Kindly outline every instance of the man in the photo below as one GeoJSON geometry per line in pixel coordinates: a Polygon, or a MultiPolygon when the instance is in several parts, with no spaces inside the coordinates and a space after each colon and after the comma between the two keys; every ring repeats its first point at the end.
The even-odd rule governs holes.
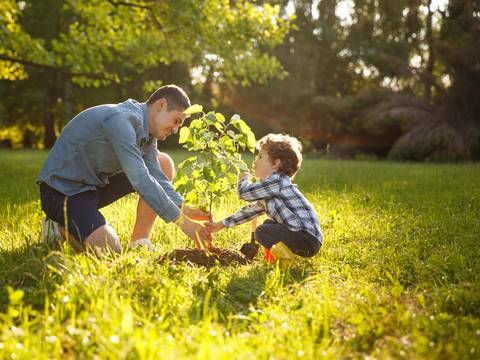
{"type": "Polygon", "coordinates": [[[200,247],[200,240],[210,246],[210,233],[201,225],[192,221],[188,218],[207,220],[211,215],[194,208],[182,207],[183,199],[173,188],[171,183],[160,168],[157,140],[164,140],[180,128],[186,116],[184,112],[190,105],[190,100],[182,89],[174,85],[167,85],[156,90],[144,104],[131,99],[119,104],[100,105],[81,112],[68,123],[51,150],[37,179],[40,186],[42,209],[48,217],[43,225],[44,241],[55,232],[60,233],[78,253],[88,247],[96,249],[109,249],[117,253],[121,253],[121,244],[115,231],[105,220],[99,209],[134,191],[139,192],[140,198],[137,210],[137,220],[132,239],[137,243],[151,245],[148,238],[154,219],[153,212],[167,222],[173,222],[200,247]]]}

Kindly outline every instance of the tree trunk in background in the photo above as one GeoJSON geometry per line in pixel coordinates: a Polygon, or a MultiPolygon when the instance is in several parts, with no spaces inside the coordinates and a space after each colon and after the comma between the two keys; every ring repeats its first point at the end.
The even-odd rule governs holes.
{"type": "Polygon", "coordinates": [[[43,120],[44,130],[44,148],[48,149],[52,147],[56,141],[55,124],[53,109],[56,99],[56,79],[57,75],[56,71],[51,71],[50,83],[46,90],[45,95],[44,122],[43,120]]]}
{"type": "Polygon", "coordinates": [[[22,144],[23,148],[27,148],[28,149],[33,147],[33,139],[32,141],[33,134],[31,130],[27,129],[26,128],[23,132],[23,137],[22,144]]]}
{"type": "Polygon", "coordinates": [[[425,89],[424,99],[426,103],[430,104],[432,99],[432,89],[434,78],[433,73],[433,69],[435,61],[435,54],[433,38],[432,21],[432,12],[430,8],[431,4],[431,0],[428,0],[427,6],[428,8],[428,13],[426,21],[426,38],[428,46],[428,59],[426,67],[426,75],[424,83],[425,89]]]}
{"type": "Polygon", "coordinates": [[[63,98],[64,104],[64,116],[63,123],[66,123],[65,124],[72,119],[74,115],[73,111],[73,101],[72,84],[71,80],[68,76],[65,80],[64,87],[64,94],[63,98]]]}
{"type": "Polygon", "coordinates": [[[53,115],[51,109],[47,109],[45,110],[44,121],[44,127],[45,131],[44,136],[44,148],[48,149],[52,147],[53,147],[54,144],[56,140],[56,136],[54,128],[54,120],[53,115]]]}

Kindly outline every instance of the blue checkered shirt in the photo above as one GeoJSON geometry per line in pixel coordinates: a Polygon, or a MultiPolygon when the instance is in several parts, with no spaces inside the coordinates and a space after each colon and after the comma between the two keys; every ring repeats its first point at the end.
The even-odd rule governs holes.
{"type": "Polygon", "coordinates": [[[244,200],[250,203],[222,221],[226,227],[230,227],[244,223],[266,212],[268,216],[278,223],[284,224],[292,231],[306,231],[323,243],[323,238],[319,223],[318,218],[313,207],[310,203],[298,189],[296,185],[291,183],[290,177],[282,173],[276,172],[263,180],[252,184],[248,178],[241,179],[238,186],[239,197],[244,200]]]}

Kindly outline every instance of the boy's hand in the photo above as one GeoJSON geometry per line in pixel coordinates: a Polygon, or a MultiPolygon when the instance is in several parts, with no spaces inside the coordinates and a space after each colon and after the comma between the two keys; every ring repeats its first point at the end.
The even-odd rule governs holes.
{"type": "Polygon", "coordinates": [[[219,231],[225,227],[222,221],[217,221],[219,222],[209,222],[205,224],[206,226],[207,231],[208,231],[211,233],[219,231]]]}
{"type": "Polygon", "coordinates": [[[244,172],[240,174],[240,178],[241,180],[246,179],[244,178],[250,179],[252,178],[252,174],[249,172],[244,172]]]}
{"type": "Polygon", "coordinates": [[[193,220],[199,220],[212,221],[212,214],[204,211],[198,208],[196,208],[188,206],[183,206],[182,209],[183,214],[189,218],[193,220]]]}

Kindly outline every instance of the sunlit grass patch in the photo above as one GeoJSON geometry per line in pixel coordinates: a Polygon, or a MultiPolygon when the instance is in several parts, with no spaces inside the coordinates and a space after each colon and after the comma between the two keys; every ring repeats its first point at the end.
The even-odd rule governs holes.
{"type": "MultiPolygon", "coordinates": [[[[159,250],[158,254],[144,250],[127,251],[136,207],[136,195],[130,195],[106,208],[102,213],[118,232],[125,250],[122,256],[99,259],[85,255],[76,256],[68,248],[63,252],[51,252],[40,243],[41,213],[37,188],[34,181],[46,152],[2,151],[0,155],[0,273],[0,358],[70,358],[229,358],[352,358],[369,356],[373,358],[476,358],[480,351],[480,256],[479,237],[480,190],[477,185],[480,169],[477,164],[454,164],[450,165],[331,161],[307,158],[295,181],[317,210],[326,241],[319,255],[284,273],[264,263],[260,255],[251,265],[205,268],[157,263],[160,255],[176,248],[191,246],[191,242],[173,225],[157,220],[151,239],[159,250]]],[[[250,237],[250,224],[216,233],[215,245],[238,249],[250,237]]],[[[220,220],[241,206],[241,201],[231,192],[213,212],[220,220]]],[[[174,152],[174,159],[184,158],[186,154],[174,152]]]]}

